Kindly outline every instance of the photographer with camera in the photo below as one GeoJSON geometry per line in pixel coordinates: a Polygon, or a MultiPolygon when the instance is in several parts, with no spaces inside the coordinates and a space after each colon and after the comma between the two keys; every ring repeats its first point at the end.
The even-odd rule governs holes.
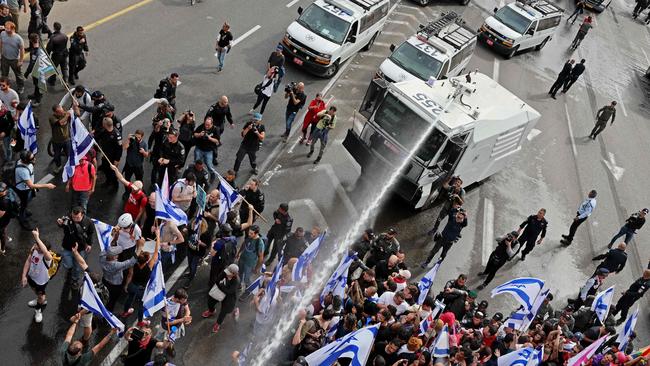
{"type": "Polygon", "coordinates": [[[182,114],[180,118],[176,121],[179,125],[178,128],[179,132],[179,136],[178,140],[182,143],[185,149],[184,159],[183,163],[185,164],[188,155],[190,151],[194,145],[194,131],[196,127],[195,121],[196,115],[192,110],[188,110],[182,114]]]}
{"type": "Polygon", "coordinates": [[[316,129],[312,135],[312,143],[310,146],[310,150],[307,156],[308,159],[313,155],[316,142],[320,139],[320,148],[318,156],[314,163],[315,164],[319,163],[325,150],[327,143],[329,131],[336,127],[336,114],[337,108],[334,106],[330,106],[327,110],[323,110],[316,115],[319,120],[316,126],[316,129]]]}
{"type": "Polygon", "coordinates": [[[72,249],[75,245],[80,255],[85,259],[91,250],[95,233],[94,225],[91,220],[86,216],[83,207],[77,206],[71,210],[71,214],[57,219],[57,225],[62,228],[64,233],[62,243],[63,249],[61,263],[64,268],[72,271],[71,279],[73,288],[79,288],[83,280],[82,275],[82,269],[75,259],[72,249]]]}
{"type": "Polygon", "coordinates": [[[111,165],[118,166],[123,153],[122,142],[122,135],[114,126],[112,120],[109,118],[104,118],[103,127],[96,135],[96,140],[104,153],[100,170],[104,172],[106,179],[105,186],[115,192],[118,188],[118,181],[111,165]]]}
{"type": "Polygon", "coordinates": [[[210,184],[214,183],[217,173],[213,165],[213,158],[217,151],[220,141],[220,134],[218,128],[213,123],[213,119],[210,117],[206,117],[203,124],[197,127],[194,133],[195,144],[194,157],[195,161],[200,160],[205,162],[210,173],[210,184]]]}
{"type": "MultiPolygon", "coordinates": [[[[158,173],[160,169],[159,161],[161,154],[162,145],[166,140],[166,136],[171,124],[171,120],[167,119],[159,121],[153,123],[153,129],[147,141],[149,148],[149,158],[152,165],[151,176],[151,191],[155,190],[154,184],[158,182],[158,173]]],[[[192,130],[193,132],[193,125],[192,130]]]]}
{"type": "Polygon", "coordinates": [[[245,124],[241,133],[242,141],[239,149],[236,154],[236,158],[233,170],[237,175],[242,161],[245,156],[248,155],[252,169],[252,174],[258,174],[256,160],[256,154],[260,147],[265,137],[265,127],[262,123],[262,114],[258,113],[254,113],[252,120],[245,124]]]}
{"type": "Polygon", "coordinates": [[[124,167],[122,171],[125,179],[129,181],[134,174],[137,181],[143,181],[144,171],[143,166],[145,158],[149,156],[148,146],[147,142],[143,140],[144,136],[144,131],[137,129],[134,134],[129,134],[127,139],[123,142],[123,149],[126,150],[126,158],[124,167]]]}
{"type": "Polygon", "coordinates": [[[300,82],[298,83],[292,82],[286,86],[284,90],[285,92],[285,99],[288,99],[288,103],[286,108],[285,117],[286,127],[285,132],[283,136],[283,142],[286,143],[289,136],[292,124],[296,116],[298,111],[304,107],[306,100],[306,96],[304,92],[304,83],[300,82]]]}
{"type": "Polygon", "coordinates": [[[463,180],[458,176],[451,176],[442,184],[440,197],[445,200],[432,229],[428,233],[430,236],[436,233],[443,218],[446,217],[454,206],[459,207],[464,204],[464,199],[465,191],[462,187],[463,180]]]}
{"type": "Polygon", "coordinates": [[[438,261],[443,261],[452,245],[460,239],[462,229],[466,227],[468,223],[466,211],[461,206],[450,210],[447,223],[441,233],[434,236],[434,240],[435,244],[425,261],[419,266],[424,269],[431,261],[441,248],[442,252],[438,261]]]}
{"type": "MultiPolygon", "coordinates": [[[[179,170],[183,167],[184,163],[185,150],[183,145],[178,140],[179,131],[169,128],[167,132],[167,141],[163,142],[160,152],[160,157],[157,161],[159,168],[157,183],[161,185],[165,175],[165,170],[167,170],[169,183],[172,183],[176,181],[178,176],[179,170]]],[[[162,128],[165,128],[164,123],[162,128]]]]}

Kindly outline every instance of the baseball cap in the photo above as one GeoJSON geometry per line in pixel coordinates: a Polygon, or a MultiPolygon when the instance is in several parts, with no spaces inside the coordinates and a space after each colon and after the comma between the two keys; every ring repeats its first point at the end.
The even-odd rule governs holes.
{"type": "Polygon", "coordinates": [[[233,263],[234,264],[230,264],[225,270],[225,273],[228,275],[238,274],[239,270],[239,269],[238,265],[233,263]]]}
{"type": "Polygon", "coordinates": [[[648,208],[644,208],[641,210],[642,212],[647,214],[650,210],[648,208]]]}
{"type": "Polygon", "coordinates": [[[477,297],[477,292],[472,290],[471,289],[468,293],[468,296],[471,298],[476,299],[477,297]]]}
{"type": "Polygon", "coordinates": [[[411,272],[408,270],[401,269],[400,271],[399,269],[399,275],[407,280],[411,278],[411,272]]]}
{"type": "Polygon", "coordinates": [[[95,91],[91,94],[92,99],[93,98],[99,98],[105,95],[101,92],[102,91],[97,90],[95,91]]]}
{"type": "Polygon", "coordinates": [[[261,121],[262,119],[262,114],[258,112],[257,112],[253,114],[253,120],[257,121],[261,121]]]}
{"type": "Polygon", "coordinates": [[[283,46],[279,44],[276,46],[276,51],[283,51],[283,46]]]}
{"type": "Polygon", "coordinates": [[[120,254],[123,250],[122,247],[118,246],[110,246],[108,250],[108,255],[112,256],[116,256],[120,254]]]}
{"type": "Polygon", "coordinates": [[[597,274],[608,274],[611,272],[606,268],[600,268],[597,270],[597,274]]]}
{"type": "Polygon", "coordinates": [[[478,311],[477,310],[474,314],[474,317],[478,318],[482,318],[480,319],[484,318],[484,314],[482,312],[478,311]]]}

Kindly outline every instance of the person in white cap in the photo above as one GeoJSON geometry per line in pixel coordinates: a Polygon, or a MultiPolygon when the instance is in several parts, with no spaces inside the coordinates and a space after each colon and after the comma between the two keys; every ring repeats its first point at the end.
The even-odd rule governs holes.
{"type": "Polygon", "coordinates": [[[125,194],[128,192],[124,206],[124,212],[129,213],[136,223],[140,223],[143,219],[148,199],[146,194],[143,189],[143,181],[137,180],[132,183],[124,177],[124,176],[119,170],[117,166],[112,166],[118,181],[124,185],[126,190],[125,194]]]}
{"type": "Polygon", "coordinates": [[[111,246],[120,246],[123,250],[118,259],[121,261],[125,260],[134,256],[137,248],[141,248],[144,244],[145,240],[142,236],[142,232],[139,226],[134,223],[132,216],[128,213],[123,213],[118,219],[117,225],[113,229],[111,246]]]}
{"type": "Polygon", "coordinates": [[[228,266],[218,277],[215,286],[217,287],[218,291],[211,290],[208,297],[208,309],[202,313],[203,318],[207,318],[213,315],[215,311],[216,304],[221,301],[221,308],[216,323],[213,325],[212,332],[217,333],[226,316],[234,310],[236,305],[237,294],[239,287],[239,267],[233,263],[228,266]]]}
{"type": "Polygon", "coordinates": [[[45,290],[50,278],[48,273],[49,269],[52,264],[53,258],[49,250],[49,245],[40,240],[38,228],[32,231],[35,242],[31,249],[23,268],[22,279],[21,283],[23,288],[29,285],[36,294],[38,298],[28,302],[29,307],[34,307],[35,311],[34,319],[36,323],[42,322],[43,317],[42,312],[47,303],[45,290]]]}

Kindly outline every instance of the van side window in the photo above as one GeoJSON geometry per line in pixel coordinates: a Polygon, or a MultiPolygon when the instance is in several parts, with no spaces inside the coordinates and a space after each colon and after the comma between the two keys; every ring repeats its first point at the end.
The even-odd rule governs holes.
{"type": "Polygon", "coordinates": [[[527,30],[526,32],[527,34],[531,34],[535,32],[538,24],[538,21],[534,21],[527,30]]]}
{"type": "Polygon", "coordinates": [[[537,30],[540,31],[548,29],[553,28],[559,25],[561,18],[561,16],[556,16],[540,20],[539,23],[537,30]]]}
{"type": "Polygon", "coordinates": [[[452,57],[450,66],[449,71],[454,70],[458,65],[462,63],[464,59],[471,56],[475,47],[476,43],[475,42],[471,42],[468,46],[461,50],[454,56],[452,57]]]}
{"type": "Polygon", "coordinates": [[[348,35],[347,40],[350,40],[351,37],[356,37],[357,35],[358,26],[358,22],[356,20],[352,25],[350,29],[350,31],[348,35]]]}
{"type": "Polygon", "coordinates": [[[387,2],[382,5],[376,8],[369,12],[361,19],[360,24],[360,28],[359,33],[363,33],[387,15],[389,3],[387,2]]]}

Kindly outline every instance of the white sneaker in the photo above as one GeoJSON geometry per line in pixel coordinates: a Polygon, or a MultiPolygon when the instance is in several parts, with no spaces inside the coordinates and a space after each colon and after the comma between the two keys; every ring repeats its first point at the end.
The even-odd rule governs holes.
{"type": "Polygon", "coordinates": [[[34,319],[36,323],[41,323],[43,318],[43,315],[41,310],[39,309],[37,310],[35,310],[35,312],[34,319]]]}
{"type": "Polygon", "coordinates": [[[234,319],[236,322],[239,321],[240,313],[240,311],[238,307],[236,307],[234,311],[234,319]]]}
{"type": "Polygon", "coordinates": [[[251,114],[255,113],[255,109],[251,109],[248,114],[253,115],[251,114]]]}
{"type": "MultiPolygon", "coordinates": [[[[35,307],[37,304],[37,299],[32,299],[34,300],[29,301],[28,304],[29,307],[35,307]]],[[[47,299],[44,304],[45,305],[47,305],[47,299]]]]}

